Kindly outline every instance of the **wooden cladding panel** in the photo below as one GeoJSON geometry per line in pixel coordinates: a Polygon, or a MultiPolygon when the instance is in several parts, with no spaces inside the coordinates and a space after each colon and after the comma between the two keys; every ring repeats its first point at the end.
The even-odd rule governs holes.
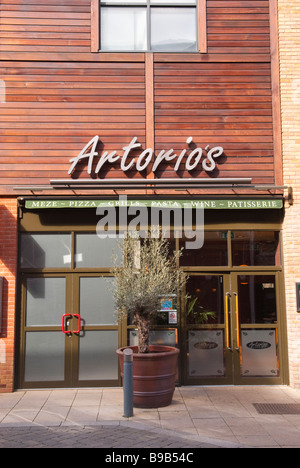
{"type": "MultiPolygon", "coordinates": [[[[222,145],[226,156],[217,161],[218,169],[214,174],[220,177],[252,177],[255,183],[274,183],[274,154],[272,114],[272,92],[270,44],[269,0],[206,0],[207,34],[205,38],[207,53],[183,54],[169,54],[157,53],[153,55],[141,53],[91,53],[97,41],[92,33],[91,12],[91,0],[0,0],[0,77],[6,84],[6,104],[0,104],[0,193],[9,193],[14,185],[48,184],[50,178],[66,178],[70,159],[76,156],[92,137],[99,134],[102,144],[98,150],[110,151],[120,150],[136,135],[144,150],[154,139],[156,156],[162,149],[174,149],[177,154],[187,147],[186,139],[192,135],[194,144],[202,148],[222,145]],[[147,70],[154,67],[154,75],[145,77],[145,61],[147,70]],[[154,130],[150,127],[154,117],[154,130]]],[[[172,163],[160,167],[159,176],[175,177],[172,163]]],[[[109,171],[101,173],[103,177],[123,177],[117,165],[109,171]]],[[[77,176],[86,177],[86,165],[77,176]]],[[[193,176],[207,177],[206,173],[200,171],[193,176]]],[[[130,173],[130,177],[140,177],[140,173],[130,173]]],[[[181,170],[178,175],[192,177],[181,170]]]]}
{"type": "Polygon", "coordinates": [[[208,52],[210,54],[270,54],[269,24],[269,1],[249,1],[211,0],[207,0],[207,30],[208,52]]]}
{"type": "Polygon", "coordinates": [[[3,56],[7,53],[34,53],[44,52],[48,54],[52,52],[57,53],[86,53],[90,52],[91,42],[91,30],[90,25],[91,21],[90,4],[90,0],[84,0],[80,1],[72,0],[66,2],[59,0],[33,0],[29,1],[25,0],[1,0],[0,11],[0,51],[3,56]]]}
{"type": "MultiPolygon", "coordinates": [[[[145,69],[143,63],[79,63],[75,65],[70,63],[24,62],[0,62],[0,75],[6,84],[6,103],[0,104],[0,193],[11,191],[13,186],[48,184],[50,178],[66,178],[70,165],[69,160],[77,155],[95,135],[99,135],[101,141],[98,151],[122,151],[122,147],[128,144],[134,136],[138,137],[140,143],[145,147],[145,69]]],[[[108,173],[104,172],[101,176],[112,177],[121,177],[121,171],[114,166],[108,173]]],[[[81,176],[87,177],[85,164],[81,176]]]]}
{"type": "MultiPolygon", "coordinates": [[[[214,64],[190,63],[155,63],[155,134],[156,152],[173,148],[178,155],[184,148],[188,148],[186,138],[193,137],[194,144],[204,150],[207,145],[224,147],[225,156],[216,160],[218,169],[210,175],[221,177],[252,177],[254,183],[274,183],[274,162],[272,112],[272,99],[270,69],[269,63],[246,64],[222,63],[214,64]]],[[[162,167],[156,175],[167,177],[177,176],[172,169],[175,165],[171,162],[162,167]]],[[[182,166],[177,175],[187,177],[193,176],[186,172],[182,166]]],[[[197,173],[198,178],[209,176],[202,170],[197,173]]]]}
{"type": "MultiPolygon", "coordinates": [[[[91,10],[91,2],[97,0],[70,0],[66,2],[59,0],[2,0],[0,4],[0,52],[3,59],[8,60],[16,59],[22,60],[21,54],[26,54],[23,59],[30,60],[42,60],[42,54],[47,54],[47,58],[53,60],[103,60],[102,54],[89,53],[97,51],[99,38],[97,28],[97,13],[91,19],[91,12],[97,11],[94,5],[91,10]]],[[[269,1],[229,0],[206,0],[206,22],[199,16],[199,46],[201,51],[208,54],[194,54],[194,60],[211,60],[224,61],[224,54],[232,58],[241,59],[241,55],[247,56],[246,61],[255,61],[255,55],[260,55],[261,60],[267,60],[270,56],[269,1]],[[206,34],[201,30],[207,28],[206,34]]],[[[205,0],[201,0],[200,14],[205,10],[205,0]]],[[[139,54],[132,54],[131,60],[140,60],[139,54]]]]}
{"type": "MultiPolygon", "coordinates": [[[[144,63],[83,63],[35,62],[0,62],[0,75],[6,81],[7,103],[0,105],[0,192],[7,193],[15,185],[31,185],[48,184],[50,178],[66,178],[70,159],[78,154],[91,138],[98,134],[101,141],[98,151],[120,151],[136,136],[144,149],[150,145],[146,130],[146,84],[144,63]]],[[[274,183],[274,163],[271,78],[269,63],[168,63],[162,62],[153,64],[155,154],[173,148],[177,154],[187,147],[186,140],[192,136],[195,145],[204,149],[207,145],[224,147],[225,156],[217,160],[218,169],[211,175],[222,177],[252,177],[254,183],[274,183]]],[[[169,165],[161,166],[156,175],[167,177],[186,176],[208,177],[204,171],[186,173],[182,165],[177,175],[173,170],[174,165],[172,161],[169,165]]],[[[101,172],[101,177],[124,177],[117,164],[101,172]]],[[[83,164],[81,173],[77,171],[76,176],[87,177],[86,164],[83,164]]],[[[141,177],[141,173],[131,172],[129,177],[141,177]]],[[[150,120],[147,125],[149,132],[150,120]]]]}

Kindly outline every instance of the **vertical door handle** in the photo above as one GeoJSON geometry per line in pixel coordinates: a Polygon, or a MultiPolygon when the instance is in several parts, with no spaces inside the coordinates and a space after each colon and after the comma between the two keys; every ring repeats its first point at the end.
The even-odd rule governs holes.
{"type": "Polygon", "coordinates": [[[62,317],[62,332],[65,334],[70,334],[72,333],[68,330],[66,330],[65,325],[65,321],[66,317],[72,318],[71,317],[73,316],[70,314],[64,314],[62,317]]]}
{"type": "Polygon", "coordinates": [[[78,334],[80,333],[81,329],[81,318],[80,314],[73,314],[73,317],[77,317],[78,319],[78,330],[74,331],[73,332],[73,333],[78,334]]]}
{"type": "Polygon", "coordinates": [[[236,315],[236,322],[237,332],[236,341],[237,347],[234,349],[239,352],[240,350],[240,338],[239,321],[239,306],[238,299],[238,295],[235,291],[234,295],[235,297],[236,315]]]}
{"type": "Polygon", "coordinates": [[[229,301],[230,293],[227,292],[225,296],[225,325],[226,343],[226,348],[231,351],[232,351],[232,349],[230,345],[229,325],[229,301]]]}

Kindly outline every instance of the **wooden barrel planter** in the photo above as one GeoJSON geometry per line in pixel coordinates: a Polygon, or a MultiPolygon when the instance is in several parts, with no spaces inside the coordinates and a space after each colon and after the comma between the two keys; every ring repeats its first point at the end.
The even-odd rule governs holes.
{"type": "Polygon", "coordinates": [[[168,406],[172,401],[175,388],[179,350],[173,347],[152,345],[150,348],[150,352],[146,354],[139,354],[137,346],[126,347],[118,349],[117,352],[121,368],[121,374],[123,379],[123,350],[129,348],[133,350],[133,403],[135,408],[156,408],[168,406]]]}

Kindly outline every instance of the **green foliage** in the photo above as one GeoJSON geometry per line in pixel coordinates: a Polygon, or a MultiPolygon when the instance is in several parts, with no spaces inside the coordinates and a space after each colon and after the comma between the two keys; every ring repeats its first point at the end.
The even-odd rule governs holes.
{"type": "Polygon", "coordinates": [[[115,302],[119,317],[126,315],[131,316],[133,323],[138,326],[139,338],[139,343],[144,341],[144,350],[148,348],[150,321],[157,313],[159,300],[161,296],[173,294],[177,294],[186,283],[187,275],[176,266],[178,256],[182,253],[170,253],[170,248],[169,243],[166,239],[160,238],[150,238],[144,239],[134,238],[128,235],[120,246],[121,250],[124,255],[124,265],[122,268],[115,262],[112,271],[117,280],[117,287],[113,290],[115,302]],[[145,338],[140,338],[142,334],[145,338]]]}
{"type": "Polygon", "coordinates": [[[198,302],[199,297],[194,297],[193,299],[190,295],[186,295],[187,316],[188,316],[192,319],[194,324],[200,324],[207,323],[210,319],[215,320],[216,316],[215,312],[209,311],[204,310],[204,309],[198,302]]]}
{"type": "Polygon", "coordinates": [[[125,265],[122,267],[114,264],[112,272],[117,279],[118,288],[114,289],[114,295],[115,301],[119,314],[127,314],[133,317],[137,314],[150,318],[157,313],[158,302],[161,296],[172,294],[177,294],[178,290],[182,288],[186,281],[186,275],[176,267],[176,262],[178,254],[170,254],[169,243],[166,239],[158,238],[150,238],[141,240],[127,236],[121,246],[125,260],[125,265]]]}

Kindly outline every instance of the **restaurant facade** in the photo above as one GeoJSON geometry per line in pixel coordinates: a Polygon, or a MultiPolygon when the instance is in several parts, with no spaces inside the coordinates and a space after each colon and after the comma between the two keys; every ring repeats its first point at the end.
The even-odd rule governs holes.
{"type": "MultiPolygon", "coordinates": [[[[299,327],[300,279],[297,270],[298,246],[296,165],[291,164],[290,141],[298,139],[288,123],[290,118],[290,78],[294,65],[285,61],[285,47],[279,48],[292,29],[286,28],[287,14],[296,18],[282,1],[272,0],[128,0],[2,0],[0,8],[0,137],[0,297],[0,393],[20,388],[61,388],[121,385],[116,348],[137,343],[136,328],[128,319],[117,322],[111,288],[117,286],[111,272],[113,254],[118,256],[122,268],[119,245],[125,232],[136,229],[145,234],[157,223],[167,233],[172,251],[183,251],[177,265],[189,275],[185,289],[173,297],[163,297],[151,333],[151,342],[180,347],[177,385],[300,385],[299,327]]],[[[297,87],[292,98],[297,110],[297,87]]]]}

